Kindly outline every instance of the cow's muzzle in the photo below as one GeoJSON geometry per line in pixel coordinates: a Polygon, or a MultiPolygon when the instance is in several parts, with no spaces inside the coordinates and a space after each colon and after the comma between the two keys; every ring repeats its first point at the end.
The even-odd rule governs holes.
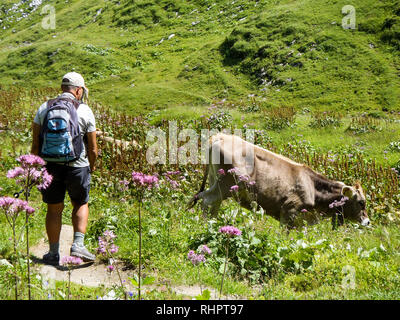
{"type": "Polygon", "coordinates": [[[369,218],[364,218],[361,223],[362,226],[369,226],[370,225],[370,221],[369,218]]]}

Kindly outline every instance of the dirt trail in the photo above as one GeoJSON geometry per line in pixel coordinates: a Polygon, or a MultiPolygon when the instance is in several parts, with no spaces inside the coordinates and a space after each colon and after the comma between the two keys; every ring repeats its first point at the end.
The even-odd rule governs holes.
{"type": "MultiPolygon", "coordinates": [[[[110,275],[106,270],[106,265],[96,260],[96,262],[83,264],[71,272],[71,282],[91,287],[96,287],[102,285],[110,288],[114,285],[119,285],[120,283],[117,273],[115,271],[110,275]]],[[[49,250],[47,239],[42,238],[37,245],[31,248],[31,254],[34,256],[35,268],[42,277],[42,279],[49,281],[53,280],[62,281],[68,281],[68,272],[63,268],[43,264],[42,257],[49,250]]],[[[150,290],[154,289],[162,291],[170,290],[186,299],[190,299],[200,294],[200,286],[177,286],[153,285],[151,286],[146,286],[145,290],[150,290]]],[[[73,240],[73,228],[69,225],[62,225],[60,237],[60,258],[71,255],[69,251],[73,240]]],[[[132,271],[128,271],[120,270],[122,280],[125,280],[126,290],[136,292],[136,290],[129,281],[129,277],[132,277],[132,271]]],[[[211,293],[211,299],[219,299],[218,290],[203,287],[203,290],[208,289],[211,293]]],[[[222,299],[226,299],[231,300],[236,298],[223,296],[222,299]]]]}

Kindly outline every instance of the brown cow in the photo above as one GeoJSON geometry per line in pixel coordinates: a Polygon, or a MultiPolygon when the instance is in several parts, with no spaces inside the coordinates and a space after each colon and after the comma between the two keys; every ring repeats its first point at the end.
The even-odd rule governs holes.
{"type": "Polygon", "coordinates": [[[253,201],[263,208],[267,214],[278,220],[289,228],[300,225],[304,220],[309,224],[317,223],[320,217],[332,217],[333,228],[337,217],[339,224],[343,224],[343,220],[347,219],[368,226],[370,222],[365,210],[366,200],[361,186],[358,182],[353,186],[346,185],[342,182],[331,180],[317,173],[307,166],[297,163],[285,157],[264,149],[248,142],[237,136],[219,133],[211,137],[209,141],[209,157],[200,191],[189,201],[189,208],[193,207],[199,199],[202,199],[202,207],[205,213],[208,209],[212,215],[216,215],[222,201],[232,196],[245,208],[250,209],[253,201]],[[208,176],[210,188],[204,191],[208,176]]]}

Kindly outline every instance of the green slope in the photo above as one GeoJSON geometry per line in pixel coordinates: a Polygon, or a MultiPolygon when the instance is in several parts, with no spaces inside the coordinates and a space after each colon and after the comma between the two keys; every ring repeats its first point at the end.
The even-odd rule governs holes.
{"type": "Polygon", "coordinates": [[[356,30],[342,29],[342,7],[350,3],[343,0],[274,0],[249,1],[239,0],[192,1],[144,0],[138,1],[126,0],[114,1],[90,0],[36,1],[37,8],[32,0],[20,1],[3,1],[0,7],[0,79],[3,86],[18,86],[29,87],[58,86],[60,76],[71,70],[81,72],[87,80],[94,98],[117,109],[136,111],[170,108],[186,112],[192,107],[206,105],[216,99],[240,100],[254,93],[264,108],[286,105],[298,108],[351,110],[399,110],[400,86],[399,73],[400,5],[398,1],[356,0],[351,3],[356,9],[356,30]],[[49,13],[40,14],[45,4],[54,5],[56,12],[56,29],[42,28],[42,21],[49,13]]]}

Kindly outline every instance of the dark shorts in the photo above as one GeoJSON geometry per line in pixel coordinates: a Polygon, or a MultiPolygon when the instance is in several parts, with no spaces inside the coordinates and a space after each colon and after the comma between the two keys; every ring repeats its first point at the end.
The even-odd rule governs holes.
{"type": "Polygon", "coordinates": [[[89,167],[84,167],[80,168],[57,164],[47,163],[46,167],[47,171],[53,176],[52,184],[45,190],[42,190],[43,201],[48,204],[54,204],[64,202],[65,194],[67,190],[71,200],[72,201],[81,205],[86,204],[89,200],[89,196],[91,176],[89,167]]]}

